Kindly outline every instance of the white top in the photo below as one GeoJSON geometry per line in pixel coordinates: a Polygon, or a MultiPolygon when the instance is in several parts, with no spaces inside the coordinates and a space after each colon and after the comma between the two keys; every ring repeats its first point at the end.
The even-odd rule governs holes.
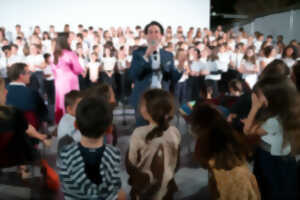
{"type": "Polygon", "coordinates": [[[45,78],[47,81],[55,80],[54,79],[53,73],[51,65],[47,65],[43,71],[44,75],[48,76],[45,78]]]}
{"type": "Polygon", "coordinates": [[[4,56],[3,55],[0,59],[0,77],[5,78],[7,78],[7,68],[11,66],[14,62],[15,63],[16,60],[15,60],[14,56],[12,56],[8,58],[7,58],[4,56]]]}
{"type": "Polygon", "coordinates": [[[290,68],[294,65],[296,61],[294,59],[290,58],[286,58],[282,59],[286,65],[290,68]]]}
{"type": "MultiPolygon", "coordinates": [[[[210,72],[214,72],[220,70],[224,72],[226,72],[228,68],[224,67],[224,65],[220,64],[219,60],[214,60],[216,61],[208,61],[206,65],[206,69],[210,72]]],[[[210,75],[206,75],[205,79],[212,80],[220,80],[221,78],[221,74],[208,74],[210,75]]]]}
{"type": "Polygon", "coordinates": [[[89,62],[88,65],[89,73],[89,77],[92,82],[97,82],[98,78],[99,70],[100,63],[98,62],[89,62]]]}
{"type": "MultiPolygon", "coordinates": [[[[246,73],[242,73],[244,74],[242,75],[245,80],[248,84],[250,88],[254,88],[253,87],[257,81],[258,75],[258,73],[250,73],[244,72],[246,73]]],[[[244,58],[241,62],[241,65],[243,65],[245,69],[251,71],[249,70],[254,70],[256,66],[259,66],[257,62],[256,65],[251,62],[247,61],[244,58]]]]}
{"type": "Polygon", "coordinates": [[[76,142],[79,142],[81,138],[81,134],[79,130],[76,129],[74,125],[75,119],[75,117],[67,113],[61,118],[61,119],[58,125],[57,134],[57,138],[58,140],[67,135],[71,136],[76,142]]]}
{"type": "Polygon", "coordinates": [[[42,43],[42,49],[43,53],[50,53],[51,55],[51,40],[43,40],[42,43]]]}
{"type": "Polygon", "coordinates": [[[218,57],[219,57],[218,61],[218,65],[220,65],[224,70],[224,72],[227,72],[229,63],[230,63],[231,59],[231,57],[232,53],[230,52],[226,52],[222,53],[218,53],[218,57]]]}
{"type": "Polygon", "coordinates": [[[37,55],[30,55],[26,57],[26,62],[29,66],[30,71],[41,71],[43,70],[39,68],[42,64],[44,61],[43,55],[39,54],[37,55]]]}
{"type": "Polygon", "coordinates": [[[287,144],[284,148],[283,145],[283,130],[281,125],[276,116],[271,118],[269,118],[262,126],[262,127],[267,133],[266,135],[262,136],[262,140],[266,143],[270,145],[271,145],[271,155],[278,156],[288,155],[291,151],[291,147],[290,144],[287,144]]]}
{"type": "Polygon", "coordinates": [[[199,72],[204,69],[206,69],[206,67],[205,63],[204,63],[200,60],[198,61],[193,61],[190,67],[191,71],[194,72],[199,72]]]}
{"type": "MultiPolygon", "coordinates": [[[[151,84],[150,87],[153,88],[161,88],[162,74],[163,73],[159,72],[157,73],[153,73],[152,78],[151,84]]],[[[158,70],[160,67],[160,62],[161,62],[159,50],[158,49],[156,54],[151,54],[150,57],[152,65],[152,69],[154,70],[158,70]]]]}
{"type": "Polygon", "coordinates": [[[103,57],[102,59],[103,65],[103,69],[106,71],[113,71],[116,63],[116,58],[114,57],[103,57]]]}
{"type": "Polygon", "coordinates": [[[232,53],[231,58],[231,62],[234,64],[236,68],[239,68],[241,64],[242,58],[243,60],[244,54],[242,53],[232,53]]]}
{"type": "Polygon", "coordinates": [[[263,42],[264,41],[255,40],[254,44],[255,48],[255,53],[258,53],[261,48],[261,46],[263,42]]]}
{"type": "MultiPolygon", "coordinates": [[[[188,78],[188,74],[184,73],[183,74],[179,80],[178,83],[180,83],[185,82],[188,78]]],[[[178,69],[179,61],[176,59],[174,62],[175,67],[178,69]]],[[[187,61],[186,61],[184,65],[187,65],[187,61]]]]}

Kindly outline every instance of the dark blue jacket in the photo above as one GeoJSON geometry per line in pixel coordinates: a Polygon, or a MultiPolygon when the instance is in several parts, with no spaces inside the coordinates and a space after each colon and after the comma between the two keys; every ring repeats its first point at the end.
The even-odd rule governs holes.
{"type": "MultiPolygon", "coordinates": [[[[129,100],[131,105],[136,108],[139,102],[140,97],[143,93],[145,91],[149,88],[151,84],[153,71],[152,72],[151,58],[147,63],[143,57],[146,51],[147,47],[141,47],[133,52],[133,56],[130,69],[129,70],[129,74],[131,78],[134,83],[134,87],[131,95],[129,100]]],[[[162,49],[161,48],[160,52],[160,58],[161,66],[160,68],[163,76],[162,81],[162,88],[169,91],[171,83],[176,83],[181,77],[182,73],[178,72],[174,65],[173,54],[162,49]]]]}

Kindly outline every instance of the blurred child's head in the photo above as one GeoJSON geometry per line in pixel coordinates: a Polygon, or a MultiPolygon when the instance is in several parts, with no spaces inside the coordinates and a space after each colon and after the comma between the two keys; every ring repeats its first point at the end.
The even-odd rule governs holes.
{"type": "Polygon", "coordinates": [[[46,53],[43,55],[45,63],[50,64],[50,60],[51,56],[49,53],[46,53]]]}
{"type": "Polygon", "coordinates": [[[102,84],[97,84],[97,85],[91,88],[86,92],[86,96],[91,97],[96,97],[96,98],[100,97],[107,101],[108,102],[113,105],[116,104],[116,101],[114,92],[111,86],[105,83],[100,83],[102,84]]]}
{"type": "Polygon", "coordinates": [[[223,116],[216,108],[211,105],[203,103],[195,104],[190,120],[191,124],[191,129],[193,133],[198,139],[196,151],[197,157],[204,166],[210,168],[225,169],[229,170],[237,166],[241,165],[245,162],[245,158],[248,151],[244,136],[236,132],[226,120],[223,116]]]}
{"type": "Polygon", "coordinates": [[[290,71],[288,67],[282,60],[276,59],[275,60],[268,64],[261,73],[259,77],[257,78],[260,80],[267,78],[273,78],[288,77],[288,76],[290,73],[290,71]]]}
{"type": "Polygon", "coordinates": [[[168,129],[170,120],[173,118],[175,110],[175,104],[173,96],[168,92],[164,90],[160,89],[151,89],[147,91],[146,91],[142,97],[141,99],[140,106],[140,111],[144,119],[151,123],[156,125],[156,127],[146,136],[146,140],[152,140],[153,138],[162,136],[163,132],[164,131],[168,129]]]}
{"type": "Polygon", "coordinates": [[[241,81],[237,80],[238,79],[235,79],[231,80],[228,84],[228,86],[230,95],[235,96],[240,96],[243,92],[243,87],[241,81]]]}
{"type": "Polygon", "coordinates": [[[110,105],[107,101],[102,98],[88,97],[84,97],[80,102],[78,105],[76,112],[76,125],[77,127],[80,131],[82,135],[88,138],[97,139],[101,137],[107,130],[110,126],[111,126],[113,117],[112,110],[110,105]]]}
{"type": "Polygon", "coordinates": [[[98,58],[98,56],[97,51],[96,53],[95,51],[91,53],[91,60],[92,62],[96,62],[98,58]]]}
{"type": "Polygon", "coordinates": [[[78,104],[80,101],[82,97],[81,92],[80,92],[76,90],[73,90],[71,91],[65,95],[65,99],[64,101],[65,105],[65,109],[67,113],[73,116],[75,116],[76,111],[78,104]]]}

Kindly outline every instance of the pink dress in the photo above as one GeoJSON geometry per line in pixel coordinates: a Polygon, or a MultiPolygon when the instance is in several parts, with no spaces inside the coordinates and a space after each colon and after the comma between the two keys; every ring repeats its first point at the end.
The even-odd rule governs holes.
{"type": "Polygon", "coordinates": [[[63,50],[63,52],[61,56],[60,56],[58,60],[58,64],[54,65],[53,66],[53,70],[55,81],[55,117],[56,123],[58,123],[65,112],[64,101],[64,96],[69,92],[72,90],[79,90],[79,84],[78,75],[82,73],[83,69],[79,62],[79,59],[75,52],[74,52],[67,50],[63,50]]]}

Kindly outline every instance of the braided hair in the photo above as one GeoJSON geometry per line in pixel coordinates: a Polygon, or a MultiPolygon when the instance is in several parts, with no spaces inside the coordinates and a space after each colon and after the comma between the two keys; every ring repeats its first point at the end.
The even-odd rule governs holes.
{"type": "Polygon", "coordinates": [[[169,123],[172,119],[174,114],[174,110],[175,105],[173,96],[168,92],[161,89],[151,89],[147,91],[146,91],[142,97],[141,106],[145,106],[147,112],[151,118],[157,125],[157,126],[148,133],[146,137],[146,142],[148,142],[157,137],[161,137],[162,136],[164,131],[166,131],[169,127],[169,123]]]}

